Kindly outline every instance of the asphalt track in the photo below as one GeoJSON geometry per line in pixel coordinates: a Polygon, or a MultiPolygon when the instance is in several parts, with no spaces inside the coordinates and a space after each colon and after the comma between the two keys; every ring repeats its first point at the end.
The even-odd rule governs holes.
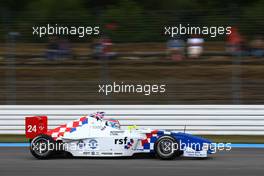
{"type": "Polygon", "coordinates": [[[3,176],[9,175],[24,176],[50,176],[54,175],[71,176],[83,175],[90,176],[99,176],[103,175],[118,176],[136,176],[140,175],[149,176],[183,176],[188,175],[203,176],[207,175],[220,176],[230,176],[228,175],[237,176],[253,176],[257,175],[260,176],[264,174],[264,149],[232,149],[232,151],[226,152],[218,152],[208,159],[200,159],[180,158],[170,161],[164,161],[151,157],[146,158],[142,156],[131,158],[92,158],[67,158],[59,157],[48,160],[38,160],[32,157],[27,148],[23,147],[0,147],[0,175],[3,176]]]}

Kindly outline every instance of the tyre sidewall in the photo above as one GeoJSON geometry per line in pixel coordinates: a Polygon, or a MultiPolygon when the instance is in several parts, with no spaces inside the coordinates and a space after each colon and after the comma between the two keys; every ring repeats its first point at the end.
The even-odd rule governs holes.
{"type": "Polygon", "coordinates": [[[169,135],[163,135],[165,136],[161,136],[155,143],[154,148],[156,156],[160,159],[167,160],[175,159],[176,157],[180,156],[179,147],[176,149],[175,150],[173,146],[176,144],[178,147],[178,143],[177,140],[173,137],[169,135]],[[162,153],[160,148],[158,147],[160,147],[159,143],[165,140],[169,140],[172,141],[173,145],[172,146],[172,150],[173,150],[168,156],[166,153],[166,155],[162,153]]]}
{"type": "MultiPolygon", "coordinates": [[[[48,149],[50,148],[47,148],[47,152],[46,150],[43,154],[40,154],[36,151],[34,149],[34,143],[36,146],[36,144],[39,140],[48,141],[49,144],[51,144],[55,145],[55,142],[52,137],[51,137],[47,135],[40,135],[38,136],[33,139],[32,140],[30,144],[30,151],[33,156],[38,159],[47,159],[51,157],[54,152],[55,151],[48,149]]],[[[47,145],[46,147],[48,147],[47,145]]]]}

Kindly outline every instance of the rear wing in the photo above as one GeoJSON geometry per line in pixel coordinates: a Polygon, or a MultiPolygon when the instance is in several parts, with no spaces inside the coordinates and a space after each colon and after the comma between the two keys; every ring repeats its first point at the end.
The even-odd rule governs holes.
{"type": "Polygon", "coordinates": [[[39,135],[40,134],[45,134],[47,132],[47,128],[48,122],[47,124],[48,119],[47,116],[33,116],[31,117],[26,117],[25,120],[25,130],[26,138],[32,139],[39,135]]]}

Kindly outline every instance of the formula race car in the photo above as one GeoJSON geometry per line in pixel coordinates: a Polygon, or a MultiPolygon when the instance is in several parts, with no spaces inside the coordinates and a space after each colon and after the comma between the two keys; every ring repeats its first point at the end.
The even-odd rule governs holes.
{"type": "Polygon", "coordinates": [[[106,119],[103,112],[99,112],[86,116],[80,118],[80,119],[61,125],[55,129],[47,130],[47,116],[42,116],[26,117],[26,137],[30,139],[30,150],[33,156],[39,159],[45,159],[49,158],[54,154],[61,151],[69,153],[73,156],[84,157],[110,157],[131,156],[137,153],[154,153],[159,159],[173,159],[182,155],[186,157],[206,157],[210,154],[213,153],[212,142],[206,139],[188,134],[184,132],[179,132],[160,130],[142,129],[138,129],[135,127],[130,127],[125,130],[121,128],[118,120],[110,119],[106,119]]]}

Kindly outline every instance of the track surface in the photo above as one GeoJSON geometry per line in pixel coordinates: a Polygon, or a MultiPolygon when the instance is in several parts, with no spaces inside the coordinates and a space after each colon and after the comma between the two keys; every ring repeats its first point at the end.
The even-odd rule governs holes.
{"type": "Polygon", "coordinates": [[[105,175],[120,176],[118,175],[126,176],[131,175],[136,176],[140,175],[159,176],[176,176],[193,175],[197,176],[201,175],[203,176],[207,175],[220,176],[234,175],[241,176],[245,175],[249,176],[259,175],[263,175],[264,171],[264,149],[234,149],[230,152],[219,152],[208,159],[199,160],[199,159],[180,158],[172,161],[164,161],[149,157],[147,158],[140,157],[132,158],[122,158],[117,159],[109,158],[105,159],[99,158],[94,159],[83,158],[71,159],[59,158],[48,160],[37,160],[31,156],[27,148],[20,147],[16,148],[10,148],[0,147],[0,175],[3,176],[8,175],[33,176],[46,176],[59,175],[68,176],[66,175],[75,176],[79,175],[96,176],[105,175]]]}

